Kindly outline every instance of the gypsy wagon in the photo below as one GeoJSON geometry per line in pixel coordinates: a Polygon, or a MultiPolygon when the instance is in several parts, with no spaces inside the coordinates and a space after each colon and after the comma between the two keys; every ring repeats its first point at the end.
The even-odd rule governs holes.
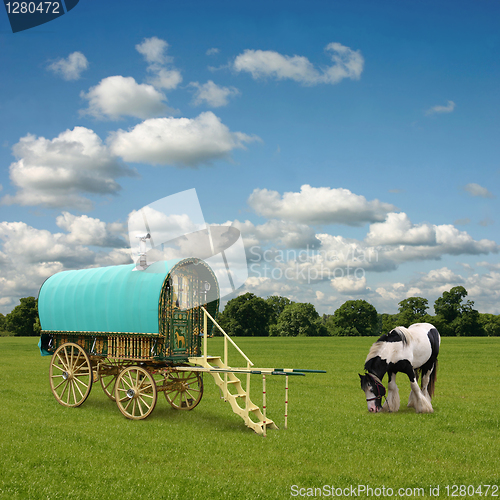
{"type": "Polygon", "coordinates": [[[124,416],[130,419],[144,419],[154,410],[159,392],[163,392],[174,409],[190,410],[197,406],[203,395],[203,372],[210,373],[219,387],[224,398],[255,432],[265,434],[266,428],[277,428],[272,420],[265,418],[265,374],[286,375],[288,388],[288,375],[302,375],[311,370],[254,368],[253,364],[215,321],[219,305],[219,289],[216,275],[205,261],[195,258],[156,262],[143,270],[138,270],[134,264],[60,272],[47,279],[40,289],[38,303],[40,321],[42,329],[40,348],[43,355],[52,355],[49,374],[51,389],[57,401],[63,406],[78,407],[86,400],[94,383],[99,382],[106,395],[115,402],[124,416]],[[262,374],[264,383],[263,411],[250,400],[250,374],[262,374]],[[216,327],[224,334],[224,357],[207,355],[207,339],[216,327]],[[228,363],[228,346],[230,342],[246,360],[245,368],[231,368],[228,363]],[[238,375],[246,374],[247,380],[244,388],[238,375]]]}

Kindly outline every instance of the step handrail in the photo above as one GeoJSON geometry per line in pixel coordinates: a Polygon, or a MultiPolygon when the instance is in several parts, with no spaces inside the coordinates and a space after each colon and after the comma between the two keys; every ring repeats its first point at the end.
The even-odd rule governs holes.
{"type": "MultiPolygon", "coordinates": [[[[200,306],[204,313],[206,319],[207,315],[216,327],[221,331],[225,338],[225,345],[228,339],[236,349],[243,357],[247,362],[249,367],[254,365],[241,349],[237,345],[231,338],[222,328],[204,307],[200,306]]],[[[205,326],[204,331],[204,357],[207,357],[207,329],[205,326]]],[[[225,348],[225,352],[227,352],[227,348],[225,348]]],[[[225,362],[228,360],[226,358],[225,362]]]]}

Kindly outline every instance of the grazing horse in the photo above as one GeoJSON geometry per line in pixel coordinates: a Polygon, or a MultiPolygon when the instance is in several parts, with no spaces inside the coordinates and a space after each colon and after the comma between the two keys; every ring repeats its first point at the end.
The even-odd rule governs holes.
{"type": "Polygon", "coordinates": [[[387,334],[382,335],[372,346],[366,359],[364,367],[366,374],[360,375],[361,387],[365,393],[369,411],[374,413],[381,411],[395,412],[399,410],[400,403],[399,392],[396,383],[396,373],[401,372],[407,375],[411,384],[411,391],[407,407],[414,407],[417,413],[433,413],[431,399],[433,395],[438,363],[437,359],[440,345],[440,336],[436,328],[428,323],[416,323],[407,328],[403,327],[396,327],[387,334]],[[385,405],[381,404],[382,397],[386,394],[386,390],[382,383],[382,378],[388,373],[388,390],[385,405]],[[419,373],[421,376],[421,390],[418,384],[419,373]]]}

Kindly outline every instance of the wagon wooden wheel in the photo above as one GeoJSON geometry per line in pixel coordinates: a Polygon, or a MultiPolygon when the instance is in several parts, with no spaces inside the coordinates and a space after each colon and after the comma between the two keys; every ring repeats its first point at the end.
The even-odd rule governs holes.
{"type": "Polygon", "coordinates": [[[164,392],[167,400],[173,408],[180,410],[191,410],[196,407],[202,398],[203,392],[203,380],[199,372],[191,371],[175,371],[168,374],[164,382],[164,392]]]}
{"type": "Polygon", "coordinates": [[[125,362],[121,360],[106,359],[106,360],[99,372],[100,374],[100,380],[101,386],[105,394],[113,401],[115,401],[115,386],[117,378],[119,374],[125,367],[130,366],[130,363],[125,362]]]}
{"type": "Polygon", "coordinates": [[[50,383],[52,391],[57,401],[64,406],[75,407],[80,406],[87,398],[92,388],[93,376],[91,363],[88,356],[82,347],[74,343],[65,343],[56,350],[52,357],[50,367],[50,383]]]}
{"type": "Polygon", "coordinates": [[[137,420],[146,418],[154,409],[157,399],[157,391],[155,382],[151,374],[143,368],[138,366],[128,366],[119,373],[115,385],[115,398],[119,409],[127,418],[137,420]]]}

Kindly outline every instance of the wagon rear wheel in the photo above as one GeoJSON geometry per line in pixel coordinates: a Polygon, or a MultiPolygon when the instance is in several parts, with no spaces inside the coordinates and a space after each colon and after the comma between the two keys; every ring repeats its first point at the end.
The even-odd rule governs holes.
{"type": "Polygon", "coordinates": [[[191,410],[195,408],[202,399],[203,391],[203,380],[200,372],[190,371],[177,371],[169,373],[164,383],[166,387],[164,392],[167,400],[173,408],[180,410],[191,410]]]}
{"type": "Polygon", "coordinates": [[[120,372],[117,378],[115,386],[115,398],[119,409],[123,415],[130,419],[138,420],[146,418],[154,409],[157,399],[157,391],[155,382],[151,374],[143,368],[138,366],[129,366],[120,372]]]}
{"type": "Polygon", "coordinates": [[[92,366],[88,356],[82,347],[74,343],[66,343],[59,347],[54,353],[51,360],[50,369],[50,383],[52,391],[57,401],[64,406],[73,407],[80,406],[87,398],[91,390],[93,381],[92,366]]]}
{"type": "Polygon", "coordinates": [[[115,401],[115,385],[119,374],[126,366],[130,366],[130,363],[127,363],[121,360],[117,360],[107,359],[104,365],[101,369],[100,376],[100,383],[103,390],[106,395],[113,401],[115,401]]]}

